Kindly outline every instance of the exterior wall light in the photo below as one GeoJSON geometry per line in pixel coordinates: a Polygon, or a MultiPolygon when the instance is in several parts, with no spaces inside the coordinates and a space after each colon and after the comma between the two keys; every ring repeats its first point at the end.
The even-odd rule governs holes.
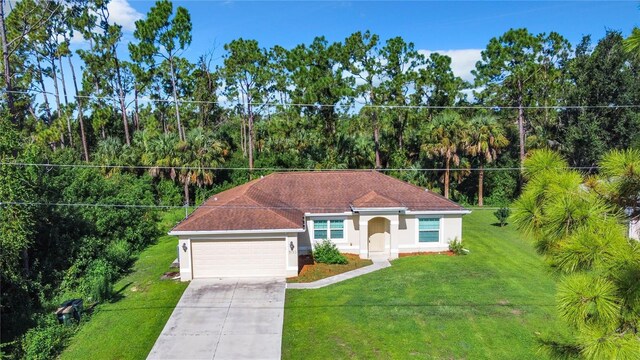
{"type": "Polygon", "coordinates": [[[291,251],[293,251],[295,247],[295,246],[291,240],[289,246],[289,247],[291,251]]]}
{"type": "Polygon", "coordinates": [[[183,251],[186,252],[187,252],[188,248],[185,242],[184,244],[183,242],[182,247],[183,251]]]}

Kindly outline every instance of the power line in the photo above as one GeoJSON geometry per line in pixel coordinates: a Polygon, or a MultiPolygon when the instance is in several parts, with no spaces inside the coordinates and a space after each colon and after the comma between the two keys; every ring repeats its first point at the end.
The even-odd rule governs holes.
{"type": "MultiPolygon", "coordinates": [[[[405,171],[423,172],[434,171],[519,171],[527,168],[515,167],[459,168],[386,168],[376,169],[372,168],[356,169],[332,168],[317,169],[315,168],[290,168],[268,167],[256,167],[252,168],[244,167],[204,167],[182,166],[160,166],[138,165],[111,165],[89,164],[59,164],[37,163],[9,162],[0,162],[0,166],[35,167],[58,168],[89,168],[130,170],[134,169],[153,170],[216,170],[221,171],[225,170],[234,171],[264,171],[287,172],[334,172],[357,171],[361,172],[378,171],[382,172],[405,171]]],[[[599,169],[599,166],[570,166],[557,169],[592,170],[599,169]]]]}
{"type": "MultiPolygon", "coordinates": [[[[198,205],[166,205],[144,204],[120,204],[98,203],[70,203],[48,202],[9,201],[7,202],[0,202],[0,207],[9,205],[16,206],[47,206],[70,207],[121,208],[169,209],[199,208],[222,209],[237,209],[260,210],[270,209],[279,210],[301,210],[300,208],[292,206],[267,206],[245,205],[208,205],[204,204],[198,205]]],[[[304,210],[310,210],[314,211],[319,210],[336,211],[336,207],[317,207],[305,207],[304,210]]],[[[496,210],[500,208],[496,207],[466,207],[463,209],[472,210],[496,210]]],[[[435,208],[428,211],[450,211],[453,209],[447,208],[435,208]]],[[[424,205],[424,203],[417,203],[413,204],[402,204],[406,206],[417,205],[424,205]]]]}
{"type": "MultiPolygon", "coordinates": [[[[552,105],[530,106],[507,106],[469,105],[436,106],[428,105],[377,105],[354,101],[358,104],[365,108],[396,109],[487,109],[497,111],[503,110],[526,109],[556,110],[577,109],[603,109],[640,108],[640,104],[624,104],[618,105],[614,104],[604,105],[552,105]]],[[[347,105],[343,104],[322,104],[300,103],[262,102],[252,103],[248,104],[254,106],[287,107],[285,106],[300,107],[343,107],[347,105]]],[[[192,100],[155,99],[147,97],[138,97],[139,101],[155,103],[201,104],[220,104],[220,101],[192,100]]],[[[75,98],[81,98],[99,100],[120,101],[120,97],[95,96],[87,95],[76,95],[75,98]]],[[[55,93],[40,91],[5,91],[5,93],[26,94],[26,95],[39,94],[47,94],[55,96],[55,93]]],[[[357,97],[344,97],[354,99],[357,97]]]]}

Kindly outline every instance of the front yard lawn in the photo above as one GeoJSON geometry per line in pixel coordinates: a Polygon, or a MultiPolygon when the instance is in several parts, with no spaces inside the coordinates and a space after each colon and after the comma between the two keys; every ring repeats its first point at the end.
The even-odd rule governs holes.
{"type": "MultiPolygon", "coordinates": [[[[169,270],[169,265],[177,256],[175,236],[164,236],[159,239],[157,244],[150,246],[142,252],[131,273],[115,284],[114,290],[118,293],[114,302],[98,305],[90,320],[84,323],[72,339],[69,346],[61,355],[61,359],[145,359],[153,346],[174,308],[188,284],[170,280],[160,280],[161,276],[169,270]]],[[[161,228],[166,233],[184,213],[180,211],[165,214],[161,228]]]]}
{"type": "Polygon", "coordinates": [[[557,316],[555,301],[556,282],[549,268],[535,252],[530,243],[522,238],[512,224],[502,228],[491,225],[495,220],[491,211],[477,210],[463,219],[464,246],[472,252],[466,256],[422,256],[406,257],[393,261],[393,266],[370,274],[317,290],[287,290],[286,297],[282,354],[284,359],[315,358],[371,358],[380,359],[401,358],[432,359],[520,359],[545,358],[538,350],[535,333],[566,333],[567,329],[557,316]]]}
{"type": "Polygon", "coordinates": [[[315,281],[349,271],[351,271],[366,266],[371,265],[372,261],[368,259],[361,259],[358,255],[350,254],[342,254],[347,258],[348,262],[347,264],[332,264],[314,263],[310,256],[308,258],[310,261],[302,267],[301,271],[297,277],[287,278],[287,282],[292,283],[306,283],[315,281]]]}

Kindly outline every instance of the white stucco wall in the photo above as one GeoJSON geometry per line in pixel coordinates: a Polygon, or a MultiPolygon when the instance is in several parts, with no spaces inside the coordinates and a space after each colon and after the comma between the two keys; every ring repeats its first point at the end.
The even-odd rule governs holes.
{"type": "Polygon", "coordinates": [[[333,240],[341,252],[357,254],[364,258],[369,257],[368,250],[368,221],[377,217],[382,217],[388,220],[389,238],[384,248],[390,258],[396,258],[399,253],[438,251],[448,251],[448,244],[455,239],[462,240],[462,214],[431,214],[427,215],[415,214],[355,214],[338,217],[311,216],[307,217],[307,231],[298,235],[301,245],[300,250],[308,252],[312,250],[312,244],[317,241],[313,237],[313,220],[320,219],[334,219],[339,218],[344,219],[345,225],[344,232],[346,238],[339,240],[333,240]],[[439,242],[419,243],[418,238],[418,221],[419,217],[440,218],[439,242]]]}

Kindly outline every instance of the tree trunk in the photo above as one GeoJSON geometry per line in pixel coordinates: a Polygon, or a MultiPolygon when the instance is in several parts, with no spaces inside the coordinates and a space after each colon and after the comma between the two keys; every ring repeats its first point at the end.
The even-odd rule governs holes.
{"type": "Polygon", "coordinates": [[[136,84],[134,87],[134,119],[136,131],[140,131],[139,118],[139,109],[138,98],[139,94],[138,87],[136,84]]]}
{"type": "MultiPolygon", "coordinates": [[[[246,137],[246,129],[245,118],[243,115],[241,118],[241,131],[240,133],[242,150],[243,154],[243,158],[247,156],[246,137]]],[[[244,109],[244,96],[239,93],[238,96],[238,102],[243,104],[242,105],[244,109]]]]}
{"type": "MultiPolygon", "coordinates": [[[[380,146],[379,139],[379,128],[377,116],[377,112],[374,110],[372,110],[371,117],[373,129],[374,140],[375,162],[375,168],[380,170],[381,166],[380,146]]],[[[373,84],[372,80],[370,80],[369,85],[371,89],[370,98],[370,102],[373,106],[375,103],[374,99],[373,84]]]]}
{"type": "Polygon", "coordinates": [[[38,64],[37,63],[38,69],[38,78],[40,85],[42,89],[43,99],[45,108],[45,112],[47,116],[47,119],[50,124],[51,120],[51,113],[47,95],[45,84],[44,85],[42,70],[40,56],[36,56],[38,64]]]}
{"type": "Polygon", "coordinates": [[[64,74],[62,60],[62,56],[60,55],[59,54],[58,59],[59,69],[61,77],[61,81],[64,99],[65,105],[69,105],[66,87],[64,74]]]}
{"type": "Polygon", "coordinates": [[[479,173],[478,192],[478,205],[479,207],[483,207],[483,186],[484,170],[483,165],[479,165],[479,173]]]}
{"type": "Polygon", "coordinates": [[[178,128],[179,136],[180,140],[185,141],[185,134],[182,128],[182,124],[181,124],[179,108],[177,96],[177,90],[176,86],[175,73],[173,63],[173,56],[169,59],[171,75],[172,89],[174,100],[177,124],[178,128]]]}
{"type": "MultiPolygon", "coordinates": [[[[69,105],[66,87],[63,68],[62,60],[62,56],[60,54],[58,57],[58,61],[61,78],[61,80],[63,92],[65,104],[67,106],[69,105]]],[[[70,116],[67,116],[66,119],[67,123],[67,127],[69,139],[69,143],[72,147],[74,144],[71,126],[71,121],[70,116]]]]}
{"type": "Polygon", "coordinates": [[[189,197],[190,199],[189,192],[189,178],[186,178],[184,182],[184,191],[185,201],[185,205],[189,206],[189,197]]]}
{"type": "Polygon", "coordinates": [[[450,166],[450,161],[451,157],[447,154],[445,161],[445,167],[444,188],[444,194],[445,198],[449,199],[449,186],[450,166]]]}
{"type": "Polygon", "coordinates": [[[247,102],[248,112],[248,146],[249,168],[249,173],[253,170],[254,161],[253,157],[254,147],[253,118],[253,116],[250,97],[249,97],[247,102]]]}
{"type": "Polygon", "coordinates": [[[55,101],[57,108],[58,119],[62,118],[61,104],[60,99],[59,88],[58,84],[57,69],[55,62],[55,57],[51,56],[49,60],[52,66],[52,77],[54,88],[55,101]]]}
{"type": "Polygon", "coordinates": [[[82,143],[85,162],[89,162],[88,146],[87,145],[86,134],[84,126],[83,113],[82,99],[79,97],[77,83],[74,69],[71,57],[69,55],[68,60],[70,66],[73,82],[75,92],[75,96],[78,107],[78,119],[80,127],[81,139],[82,143]]]}
{"type": "Polygon", "coordinates": [[[381,166],[380,146],[379,139],[379,129],[377,121],[377,115],[375,111],[374,111],[372,116],[373,120],[374,134],[374,139],[375,161],[375,168],[380,170],[381,166]]]}
{"type": "Polygon", "coordinates": [[[522,87],[522,83],[520,79],[518,82],[518,88],[519,92],[518,99],[518,122],[519,138],[520,160],[521,168],[525,157],[525,137],[524,120],[525,122],[524,115],[523,102],[522,87]]]}
{"type": "Polygon", "coordinates": [[[5,22],[4,21],[5,16],[4,11],[4,0],[0,0],[0,40],[2,43],[3,63],[5,84],[8,110],[12,116],[12,120],[14,124],[18,124],[17,116],[14,105],[12,82],[10,65],[9,58],[8,42],[7,42],[5,22]]]}
{"type": "Polygon", "coordinates": [[[113,48],[114,63],[116,69],[117,85],[119,96],[119,101],[122,114],[123,123],[125,135],[126,144],[130,146],[131,145],[130,136],[126,111],[126,107],[125,103],[123,87],[121,77],[119,62],[116,51],[115,46],[113,48]]]}

